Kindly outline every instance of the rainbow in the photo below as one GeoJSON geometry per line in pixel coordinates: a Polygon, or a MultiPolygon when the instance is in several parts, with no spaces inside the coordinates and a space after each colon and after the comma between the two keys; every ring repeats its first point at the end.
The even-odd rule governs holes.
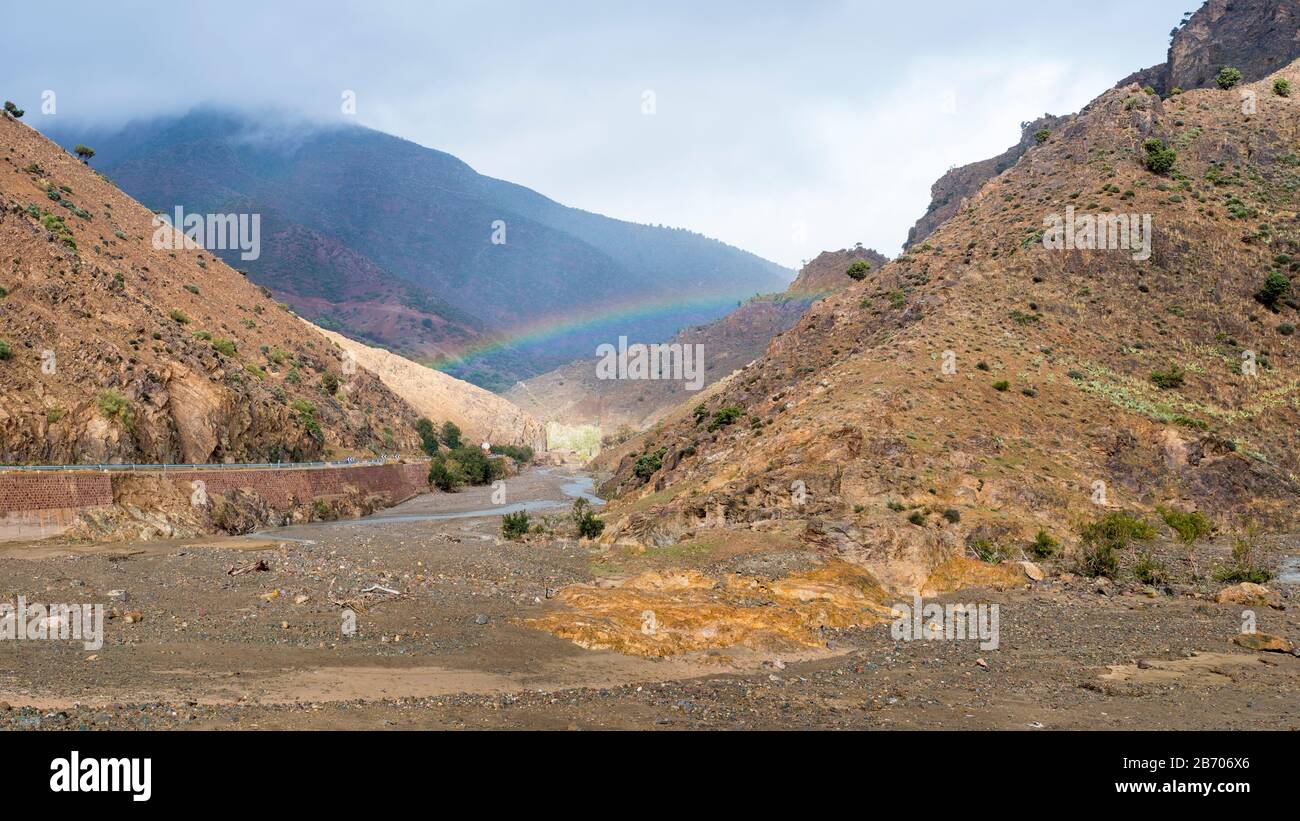
{"type": "Polygon", "coordinates": [[[425,366],[441,369],[457,366],[466,362],[518,347],[537,344],[578,331],[595,328],[615,322],[653,318],[685,310],[716,310],[734,306],[739,301],[737,295],[714,295],[690,299],[658,299],[612,307],[604,306],[576,314],[545,317],[448,354],[444,357],[422,361],[425,366]]]}

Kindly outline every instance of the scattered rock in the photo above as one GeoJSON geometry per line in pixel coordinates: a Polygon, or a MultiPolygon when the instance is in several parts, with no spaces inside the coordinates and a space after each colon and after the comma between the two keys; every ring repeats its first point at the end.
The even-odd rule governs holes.
{"type": "Polygon", "coordinates": [[[477,614],[474,619],[474,623],[478,625],[485,625],[489,623],[489,617],[485,614],[477,614]]]}
{"type": "Polygon", "coordinates": [[[1029,561],[1023,561],[1019,564],[1026,574],[1032,581],[1041,581],[1045,578],[1045,574],[1039,566],[1033,562],[1029,561]]]}
{"type": "Polygon", "coordinates": [[[1233,641],[1244,648],[1264,652],[1292,653],[1296,648],[1294,644],[1286,638],[1259,632],[1234,635],[1233,641]]]}
{"type": "Polygon", "coordinates": [[[1242,583],[1225,588],[1216,595],[1216,602],[1220,604],[1233,604],[1249,606],[1266,606],[1282,609],[1281,597],[1275,592],[1261,585],[1247,582],[1242,583]]]}

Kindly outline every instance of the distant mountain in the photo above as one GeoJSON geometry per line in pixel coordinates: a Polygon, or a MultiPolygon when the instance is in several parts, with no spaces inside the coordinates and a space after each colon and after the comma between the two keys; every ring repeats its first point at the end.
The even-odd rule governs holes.
{"type": "Polygon", "coordinates": [[[245,262],[227,259],[325,327],[417,358],[443,360],[455,351],[474,353],[467,361],[443,364],[451,372],[495,389],[594,351],[596,345],[618,334],[665,340],[680,328],[718,318],[739,299],[785,287],[791,272],[753,255],[686,230],[637,225],[566,207],[527,188],[481,175],[451,155],[357,125],[318,125],[202,108],[182,116],[136,122],[118,130],[64,128],[52,135],[66,146],[82,141],[96,148],[95,166],[148,206],[170,213],[178,204],[192,212],[252,212],[264,215],[262,257],[245,262]]]}

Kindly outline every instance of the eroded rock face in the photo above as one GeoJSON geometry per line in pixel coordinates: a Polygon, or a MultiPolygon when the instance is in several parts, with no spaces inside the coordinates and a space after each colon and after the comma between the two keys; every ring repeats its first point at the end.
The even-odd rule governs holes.
{"type": "Polygon", "coordinates": [[[1173,36],[1165,63],[1140,71],[1121,82],[1120,86],[1135,82],[1141,86],[1150,85],[1165,96],[1176,88],[1184,90],[1214,87],[1219,70],[1229,65],[1241,70],[1245,82],[1253,82],[1283,68],[1300,55],[1300,0],[1209,0],[1182,25],[1173,36]]]}
{"type": "Polygon", "coordinates": [[[921,243],[941,224],[956,214],[963,204],[975,196],[986,182],[1012,166],[1031,148],[1038,143],[1035,135],[1043,128],[1053,132],[1065,122],[1067,118],[1045,115],[1023,126],[1021,140],[998,156],[958,167],[946,172],[931,188],[931,203],[925,215],[920,218],[909,232],[906,244],[908,248],[921,243]]]}

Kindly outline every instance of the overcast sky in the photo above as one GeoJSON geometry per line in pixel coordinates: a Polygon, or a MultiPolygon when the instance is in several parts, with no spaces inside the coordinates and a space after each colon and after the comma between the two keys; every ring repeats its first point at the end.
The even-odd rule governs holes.
{"type": "Polygon", "coordinates": [[[997,154],[1018,140],[1020,121],[1074,111],[1130,72],[1164,61],[1169,31],[1198,0],[1093,0],[1087,4],[956,0],[917,2],[709,0],[493,2],[272,2],[268,0],[166,3],[117,0],[88,2],[6,4],[0,94],[28,110],[26,121],[38,128],[53,121],[39,110],[44,89],[56,91],[57,119],[113,121],[146,114],[178,112],[201,103],[257,107],[271,105],[314,118],[339,119],[343,90],[356,92],[356,121],[460,157],[482,173],[523,184],[563,203],[623,219],[691,228],[792,267],[819,252],[861,242],[894,256],[929,200],[929,186],[946,168],[997,154]]]}

